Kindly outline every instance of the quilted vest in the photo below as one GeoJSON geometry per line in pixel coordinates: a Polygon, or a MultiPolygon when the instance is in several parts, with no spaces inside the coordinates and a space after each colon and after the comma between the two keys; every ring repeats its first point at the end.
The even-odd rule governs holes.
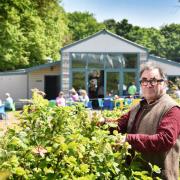
{"type": "MultiPolygon", "coordinates": [[[[147,134],[151,135],[156,134],[157,128],[162,119],[162,118],[172,107],[176,106],[180,107],[178,105],[169,95],[165,94],[152,104],[147,104],[143,106],[141,106],[141,111],[140,116],[138,119],[138,125],[136,129],[136,134],[147,134]]],[[[157,165],[161,168],[162,175],[163,179],[174,180],[178,180],[179,172],[179,164],[180,142],[180,134],[179,136],[176,141],[176,142],[173,146],[169,151],[156,153],[150,152],[146,153],[142,153],[143,158],[147,161],[157,165]]],[[[134,123],[135,117],[140,108],[140,104],[138,104],[131,109],[130,117],[128,123],[127,132],[130,134],[134,123]]]]}

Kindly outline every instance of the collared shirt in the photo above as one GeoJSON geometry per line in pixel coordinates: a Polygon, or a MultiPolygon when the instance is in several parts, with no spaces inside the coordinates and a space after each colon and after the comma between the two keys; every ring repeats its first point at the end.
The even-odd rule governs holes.
{"type": "MultiPolygon", "coordinates": [[[[132,134],[127,134],[126,141],[129,142],[134,149],[140,152],[163,152],[168,150],[176,143],[176,139],[177,139],[180,133],[180,109],[177,107],[173,107],[165,114],[157,129],[157,130],[156,134],[151,135],[143,134],[133,134],[134,128],[136,128],[136,124],[137,122],[135,120],[132,130],[132,134]]],[[[118,121],[118,131],[124,133],[128,132],[127,131],[127,127],[128,121],[130,114],[130,112],[121,117],[118,121]]],[[[139,111],[135,117],[139,116],[140,112],[141,111],[139,111]]],[[[139,118],[134,118],[137,119],[139,118]]]]}

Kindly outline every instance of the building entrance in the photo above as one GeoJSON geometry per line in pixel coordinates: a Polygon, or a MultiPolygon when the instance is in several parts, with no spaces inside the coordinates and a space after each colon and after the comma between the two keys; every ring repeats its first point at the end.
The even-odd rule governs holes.
{"type": "Polygon", "coordinates": [[[55,75],[56,76],[52,75],[54,76],[45,76],[45,92],[46,94],[45,98],[49,100],[54,99],[57,97],[60,90],[60,77],[55,75]]]}
{"type": "Polygon", "coordinates": [[[104,96],[104,70],[90,70],[88,73],[88,93],[89,97],[92,101],[93,108],[95,108],[99,107],[98,102],[98,98],[104,98],[105,94],[104,96]]]}

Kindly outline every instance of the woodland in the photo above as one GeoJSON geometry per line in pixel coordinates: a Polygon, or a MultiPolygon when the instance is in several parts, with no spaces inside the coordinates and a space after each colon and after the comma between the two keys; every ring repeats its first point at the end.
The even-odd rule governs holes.
{"type": "Polygon", "coordinates": [[[90,12],[76,12],[68,13],[63,8],[61,0],[22,0],[24,1],[15,0],[11,1],[1,0],[0,7],[0,71],[14,70],[18,69],[31,67],[37,65],[47,63],[47,60],[57,61],[61,59],[60,54],[60,49],[66,45],[84,38],[93,34],[103,29],[107,29],[107,30],[147,48],[151,54],[175,61],[180,63],[180,24],[167,24],[158,28],[159,29],[153,27],[149,28],[140,27],[129,23],[127,19],[120,19],[119,21],[112,19],[107,19],[102,22],[98,22],[94,15],[90,12]]]}

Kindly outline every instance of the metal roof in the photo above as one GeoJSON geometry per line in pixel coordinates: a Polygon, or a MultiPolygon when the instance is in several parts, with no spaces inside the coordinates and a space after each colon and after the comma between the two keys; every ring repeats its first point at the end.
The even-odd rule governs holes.
{"type": "Polygon", "coordinates": [[[0,72],[0,75],[13,75],[26,74],[33,71],[39,70],[45,68],[51,67],[52,66],[57,65],[59,64],[60,66],[61,61],[55,61],[57,62],[48,63],[39,65],[24,69],[13,70],[13,71],[0,72]]]}
{"type": "Polygon", "coordinates": [[[164,58],[150,54],[148,59],[152,59],[156,61],[159,61],[163,63],[172,65],[180,67],[180,63],[174,61],[164,58]]]}

